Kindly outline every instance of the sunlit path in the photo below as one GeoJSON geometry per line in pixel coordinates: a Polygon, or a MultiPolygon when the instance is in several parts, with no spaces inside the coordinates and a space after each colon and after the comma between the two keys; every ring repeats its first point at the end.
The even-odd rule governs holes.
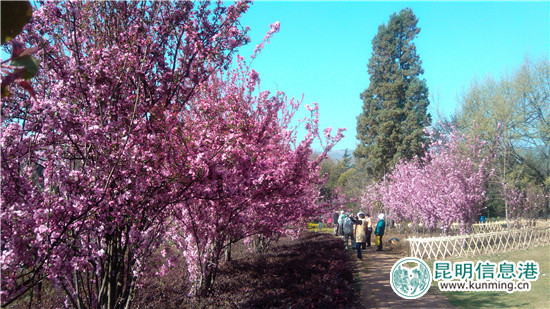
{"type": "Polygon", "coordinates": [[[356,259],[355,264],[361,283],[360,303],[366,308],[454,308],[445,297],[432,287],[426,295],[414,300],[404,299],[395,294],[390,285],[390,272],[393,265],[400,257],[388,251],[384,252],[376,252],[374,247],[369,247],[361,260],[356,259]]]}

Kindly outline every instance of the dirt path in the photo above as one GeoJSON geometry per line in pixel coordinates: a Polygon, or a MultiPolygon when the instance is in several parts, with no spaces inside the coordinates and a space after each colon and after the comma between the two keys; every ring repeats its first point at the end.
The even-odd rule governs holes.
{"type": "Polygon", "coordinates": [[[390,285],[390,272],[393,265],[400,257],[388,251],[377,252],[375,247],[368,247],[366,252],[363,252],[363,261],[359,260],[355,257],[355,263],[358,274],[361,280],[361,305],[367,308],[454,308],[445,297],[442,296],[437,289],[432,288],[423,296],[414,300],[403,299],[394,292],[390,285]]]}

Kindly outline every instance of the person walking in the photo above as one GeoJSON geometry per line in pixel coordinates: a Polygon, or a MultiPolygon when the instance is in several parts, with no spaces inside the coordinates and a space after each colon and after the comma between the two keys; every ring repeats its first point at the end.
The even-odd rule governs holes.
{"type": "Polygon", "coordinates": [[[341,210],[340,213],[340,215],[337,222],[338,224],[338,235],[342,237],[343,239],[344,233],[343,226],[346,216],[343,210],[341,210]]]}
{"type": "Polygon", "coordinates": [[[378,249],[375,251],[382,251],[383,249],[383,238],[385,230],[385,225],[384,214],[379,214],[378,218],[380,218],[376,227],[375,234],[377,237],[377,241],[378,249]]]}
{"type": "Polygon", "coordinates": [[[334,226],[334,236],[338,236],[338,226],[339,228],[338,220],[339,216],[338,212],[334,212],[332,216],[332,222],[334,226]]]}
{"type": "Polygon", "coordinates": [[[366,247],[371,247],[371,236],[373,231],[372,222],[370,215],[370,214],[367,213],[366,216],[367,225],[366,240],[366,247]]]}
{"type": "Polygon", "coordinates": [[[343,220],[342,229],[343,229],[345,245],[345,249],[347,250],[348,248],[348,239],[350,239],[351,247],[354,248],[355,246],[354,227],[351,216],[350,215],[346,215],[343,220]]]}
{"type": "Polygon", "coordinates": [[[365,246],[366,241],[367,237],[367,221],[365,217],[364,213],[360,212],[356,215],[358,215],[358,219],[356,219],[352,218],[352,221],[355,225],[355,239],[356,243],[357,257],[362,260],[362,250],[365,246]]]}

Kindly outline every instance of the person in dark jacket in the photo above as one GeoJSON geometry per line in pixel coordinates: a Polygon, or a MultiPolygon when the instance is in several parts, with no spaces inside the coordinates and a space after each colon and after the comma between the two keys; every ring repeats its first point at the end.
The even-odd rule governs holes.
{"type": "Polygon", "coordinates": [[[371,247],[371,237],[373,230],[371,218],[369,213],[366,214],[367,228],[366,241],[366,245],[367,247],[371,247]]]}
{"type": "Polygon", "coordinates": [[[334,236],[337,236],[338,234],[338,229],[339,225],[338,222],[339,214],[336,212],[334,212],[332,218],[332,222],[334,226],[334,236]]]}
{"type": "Polygon", "coordinates": [[[355,249],[355,241],[354,228],[353,223],[349,214],[348,215],[344,214],[344,217],[340,217],[341,224],[340,229],[341,227],[344,236],[345,246],[346,251],[348,248],[348,239],[352,240],[351,241],[351,247],[355,249]]]}
{"type": "Polygon", "coordinates": [[[377,241],[378,249],[375,251],[382,251],[383,243],[382,245],[383,241],[382,239],[385,231],[385,225],[384,214],[381,214],[378,216],[379,220],[375,230],[375,234],[377,237],[377,241]]]}

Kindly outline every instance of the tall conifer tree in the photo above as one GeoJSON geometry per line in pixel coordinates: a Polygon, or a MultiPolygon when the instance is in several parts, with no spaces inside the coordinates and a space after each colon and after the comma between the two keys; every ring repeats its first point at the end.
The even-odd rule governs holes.
{"type": "Polygon", "coordinates": [[[409,160],[424,153],[422,143],[426,141],[424,128],[430,124],[431,117],[427,110],[429,104],[428,95],[428,89],[425,79],[419,78],[424,72],[413,41],[420,31],[417,25],[418,20],[411,9],[404,9],[398,14],[392,14],[388,23],[380,26],[377,34],[372,41],[373,52],[368,65],[368,72],[370,76],[370,85],[360,96],[363,101],[363,111],[357,118],[357,137],[360,142],[354,153],[355,157],[360,159],[370,176],[379,179],[383,177],[399,159],[409,160]]]}

